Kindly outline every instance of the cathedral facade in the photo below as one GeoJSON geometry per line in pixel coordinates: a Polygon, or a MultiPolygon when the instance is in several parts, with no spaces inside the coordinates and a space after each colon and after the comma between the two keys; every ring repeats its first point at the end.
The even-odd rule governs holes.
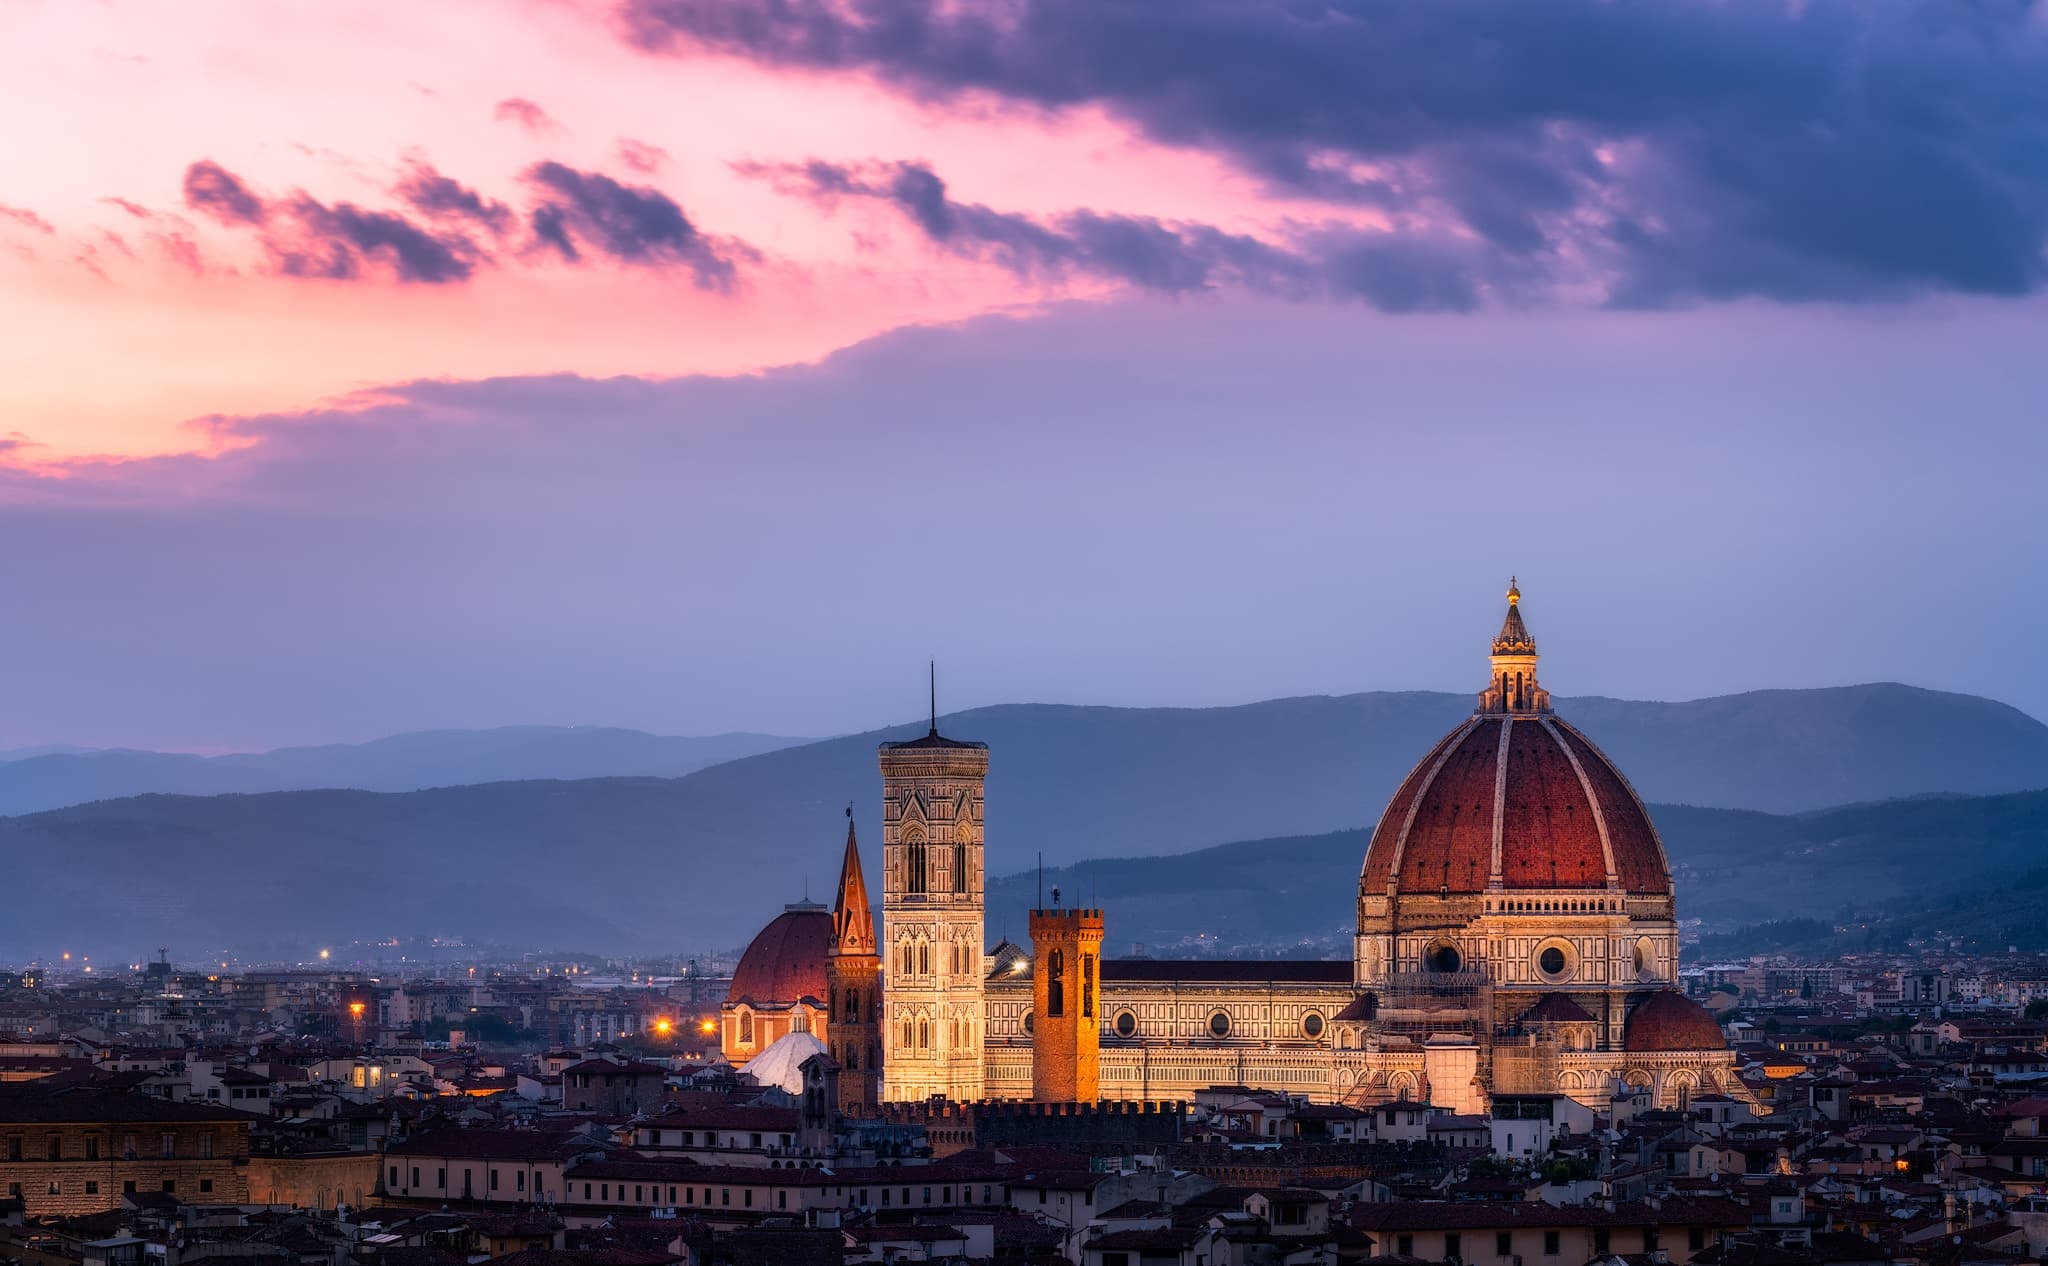
{"type": "Polygon", "coordinates": [[[1561,1093],[1600,1109],[1626,1088],[1671,1107],[1705,1091],[1747,1098],[1714,1019],[1678,991],[1675,889],[1661,843],[1640,798],[1594,744],[1552,710],[1514,586],[1474,713],[1426,753],[1387,804],[1362,861],[1352,961],[1103,959],[1100,950],[1109,913],[1058,905],[1031,913],[1031,946],[984,946],[983,793],[989,748],[938,734],[881,747],[883,913],[875,936],[851,826],[834,913],[785,912],[743,956],[725,1012],[727,1057],[743,1064],[782,1016],[816,1034],[842,1066],[842,1106],[858,1114],[886,1101],[1011,1099],[1069,1102],[1184,1099],[1208,1085],[1251,1085],[1354,1105],[1409,1098],[1480,1113],[1494,1094],[1561,1093]],[[816,935],[798,935],[791,919],[817,918],[816,935]]]}

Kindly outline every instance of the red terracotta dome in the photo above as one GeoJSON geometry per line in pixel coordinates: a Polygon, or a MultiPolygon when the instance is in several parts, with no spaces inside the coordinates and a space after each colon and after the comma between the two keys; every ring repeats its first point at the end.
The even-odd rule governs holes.
{"type": "Polygon", "coordinates": [[[1495,881],[1508,890],[1605,888],[1611,882],[1628,893],[1669,895],[1673,887],[1662,847],[1642,802],[1602,753],[1573,727],[1545,711],[1478,713],[1447,735],[1400,786],[1378,824],[1366,853],[1360,884],[1365,894],[1471,894],[1486,891],[1495,881]]]}
{"type": "Polygon", "coordinates": [[[1650,994],[1634,1006],[1626,1019],[1623,1048],[1630,1052],[1675,1052],[1726,1049],[1725,1036],[1713,1016],[1697,1003],[1674,991],[1662,990],[1650,994]]]}
{"type": "Polygon", "coordinates": [[[806,902],[791,904],[756,935],[740,959],[728,991],[728,1002],[748,1001],[758,1004],[772,1002],[791,1003],[807,997],[820,1000],[827,998],[826,963],[834,940],[832,913],[822,905],[806,902]]]}

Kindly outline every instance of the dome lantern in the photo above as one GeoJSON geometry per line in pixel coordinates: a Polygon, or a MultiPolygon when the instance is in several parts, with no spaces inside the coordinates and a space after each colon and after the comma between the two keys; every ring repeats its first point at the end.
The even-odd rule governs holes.
{"type": "Polygon", "coordinates": [[[1536,644],[1519,610],[1520,594],[1516,579],[1512,577],[1506,595],[1508,607],[1501,629],[1492,643],[1490,685],[1479,697],[1477,710],[1482,713],[1539,715],[1551,712],[1549,693],[1538,685],[1536,671],[1538,657],[1536,644]]]}

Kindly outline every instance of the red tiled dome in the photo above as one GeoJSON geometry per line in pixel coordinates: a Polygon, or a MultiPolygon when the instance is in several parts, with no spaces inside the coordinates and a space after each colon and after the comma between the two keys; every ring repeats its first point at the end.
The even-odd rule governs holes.
{"type": "Polygon", "coordinates": [[[1378,824],[1366,854],[1361,883],[1363,892],[1397,894],[1479,893],[1487,889],[1495,872],[1505,889],[1603,888],[1611,878],[1626,892],[1669,895],[1673,887],[1662,847],[1641,801],[1613,766],[1583,735],[1551,714],[1479,714],[1448,734],[1402,783],[1378,824]]]}
{"type": "Polygon", "coordinates": [[[1717,1022],[1703,1007],[1675,991],[1661,990],[1647,996],[1630,1011],[1624,1029],[1624,1050],[1631,1052],[1668,1052],[1726,1049],[1726,1040],[1717,1022]]]}
{"type": "Polygon", "coordinates": [[[748,1000],[755,1003],[794,1002],[806,997],[821,1000],[827,998],[826,963],[834,940],[831,912],[822,905],[805,903],[789,906],[757,934],[740,959],[729,988],[728,1001],[748,1000]]]}

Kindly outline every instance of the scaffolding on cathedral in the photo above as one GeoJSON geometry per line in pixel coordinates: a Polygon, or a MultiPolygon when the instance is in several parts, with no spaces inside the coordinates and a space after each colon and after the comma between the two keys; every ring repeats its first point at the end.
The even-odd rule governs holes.
{"type": "Polygon", "coordinates": [[[1457,1035],[1471,1038],[1484,1049],[1493,1025],[1492,982],[1486,970],[1470,963],[1455,971],[1410,970],[1391,973],[1378,999],[1376,1026],[1382,1044],[1406,1042],[1420,1047],[1436,1035],[1457,1035]]]}
{"type": "Polygon", "coordinates": [[[1493,1064],[1491,1082],[1492,1090],[1498,1094],[1536,1094],[1554,1092],[1559,1086],[1559,1044],[1555,1039],[1534,1034],[1523,1034],[1497,1038],[1492,1049],[1493,1064]]]}

